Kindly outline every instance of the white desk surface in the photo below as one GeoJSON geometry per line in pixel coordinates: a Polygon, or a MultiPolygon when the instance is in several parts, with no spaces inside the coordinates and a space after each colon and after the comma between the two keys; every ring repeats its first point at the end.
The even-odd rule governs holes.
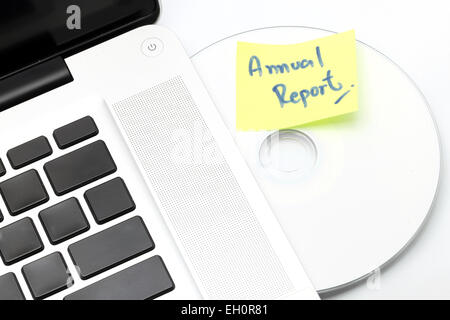
{"type": "Polygon", "coordinates": [[[450,179],[447,167],[449,161],[450,133],[450,43],[450,3],[442,0],[397,0],[364,0],[325,0],[315,1],[285,0],[161,0],[162,11],[158,24],[168,27],[176,32],[189,54],[193,54],[207,45],[233,34],[252,29],[271,26],[309,26],[338,31],[356,30],[358,38],[376,48],[398,63],[415,81],[428,99],[440,131],[442,147],[442,162],[441,185],[437,201],[429,221],[421,234],[405,253],[393,264],[381,273],[379,286],[368,286],[365,282],[326,298],[337,299],[450,299],[450,179]]]}

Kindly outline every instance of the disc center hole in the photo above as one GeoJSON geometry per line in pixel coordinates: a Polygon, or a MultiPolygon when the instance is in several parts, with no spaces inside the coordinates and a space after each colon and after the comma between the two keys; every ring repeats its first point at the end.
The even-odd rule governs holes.
{"type": "Polygon", "coordinates": [[[282,130],[269,135],[263,142],[260,149],[260,162],[265,169],[286,174],[301,174],[309,172],[315,165],[317,161],[317,150],[313,141],[309,136],[302,132],[297,130],[282,130]]]}

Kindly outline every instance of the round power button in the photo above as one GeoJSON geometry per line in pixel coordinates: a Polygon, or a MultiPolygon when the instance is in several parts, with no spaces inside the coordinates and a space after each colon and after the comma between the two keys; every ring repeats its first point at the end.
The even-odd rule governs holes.
{"type": "Polygon", "coordinates": [[[146,39],[142,44],[141,49],[144,55],[148,56],[149,57],[155,57],[161,54],[164,48],[164,44],[163,43],[160,39],[156,38],[149,38],[151,39],[146,39]]]}

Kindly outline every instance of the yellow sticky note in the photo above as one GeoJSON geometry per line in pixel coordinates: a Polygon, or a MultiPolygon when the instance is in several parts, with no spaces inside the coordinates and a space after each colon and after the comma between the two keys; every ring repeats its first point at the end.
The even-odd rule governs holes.
{"type": "Polygon", "coordinates": [[[355,31],[351,31],[304,43],[289,45],[273,45],[239,42],[237,50],[237,85],[236,124],[237,130],[247,131],[254,130],[271,130],[291,128],[300,125],[357,111],[358,107],[358,98],[355,31]]]}

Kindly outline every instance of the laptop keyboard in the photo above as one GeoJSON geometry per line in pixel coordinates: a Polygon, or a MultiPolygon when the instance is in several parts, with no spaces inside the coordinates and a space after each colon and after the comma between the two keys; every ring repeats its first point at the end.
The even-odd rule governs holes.
{"type": "Polygon", "coordinates": [[[25,297],[20,287],[16,277],[13,273],[8,273],[8,274],[1,276],[0,277],[0,300],[25,300],[25,297]]]}
{"type": "Polygon", "coordinates": [[[53,153],[53,151],[46,137],[41,136],[37,138],[15,148],[8,151],[7,156],[10,163],[14,170],[20,169],[35,162],[45,158],[53,153]]]}
{"type": "Polygon", "coordinates": [[[106,145],[103,141],[97,141],[70,153],[49,162],[44,165],[44,169],[56,195],[61,196],[84,186],[111,174],[116,172],[117,168],[110,154],[106,145]]]}
{"type": "Polygon", "coordinates": [[[4,176],[6,174],[6,170],[3,163],[1,159],[0,160],[0,177],[4,176]]]}
{"type": "MultiPolygon", "coordinates": [[[[70,198],[49,207],[44,206],[52,198],[66,195],[80,188],[91,184],[116,172],[117,168],[105,141],[97,140],[57,158],[51,159],[44,164],[45,177],[41,177],[36,169],[30,168],[26,171],[0,183],[0,193],[8,211],[11,216],[18,216],[19,220],[8,225],[2,223],[4,213],[0,213],[0,255],[3,263],[9,267],[44,250],[43,237],[47,238],[52,246],[64,243],[69,244],[68,251],[72,261],[65,261],[61,252],[55,252],[25,265],[22,269],[22,274],[30,292],[34,299],[44,299],[70,288],[74,281],[82,281],[93,278],[113,268],[151,251],[155,248],[155,244],[142,218],[135,216],[71,244],[70,240],[87,232],[91,228],[85,215],[90,214],[99,226],[133,212],[137,208],[123,178],[114,178],[100,185],[92,187],[84,193],[84,199],[70,198]],[[41,223],[45,233],[40,235],[32,219],[27,217],[20,219],[20,215],[37,207],[42,207],[36,223],[41,223]],[[67,267],[67,263],[74,264],[81,280],[74,280],[67,267]],[[48,179],[53,190],[46,190],[42,179],[48,179]],[[84,212],[79,202],[86,202],[90,212],[84,212]]],[[[85,299],[153,299],[173,290],[175,286],[162,258],[157,255],[97,282],[67,296],[66,300],[85,299]]],[[[7,158],[13,170],[25,168],[54,154],[47,138],[42,136],[7,151],[7,158]]],[[[94,120],[88,116],[54,131],[53,138],[60,149],[64,150],[96,136],[99,132],[94,120]]],[[[24,299],[23,291],[14,273],[0,275],[0,300],[24,299]]],[[[6,174],[5,166],[0,159],[0,178],[6,174]]]]}

